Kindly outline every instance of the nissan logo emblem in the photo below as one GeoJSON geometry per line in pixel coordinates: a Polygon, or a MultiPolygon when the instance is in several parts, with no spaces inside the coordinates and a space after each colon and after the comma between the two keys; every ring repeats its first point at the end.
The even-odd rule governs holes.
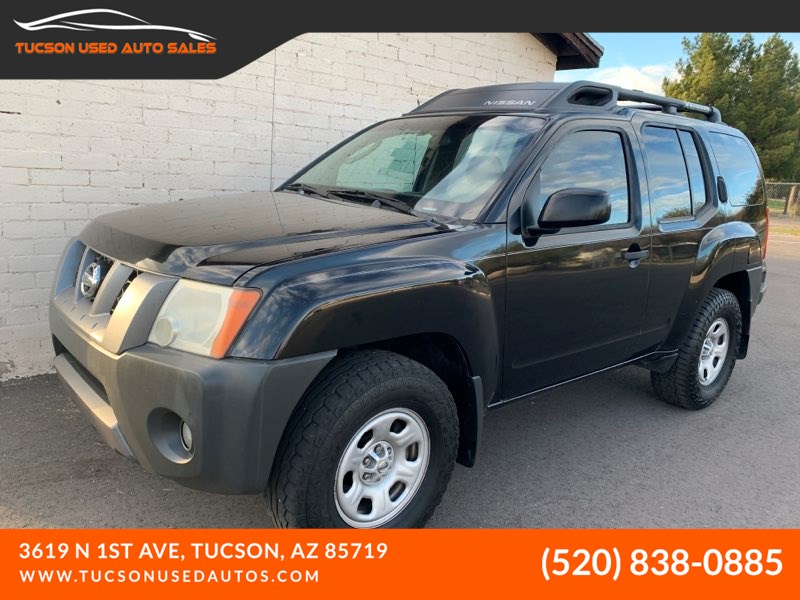
{"type": "Polygon", "coordinates": [[[88,299],[92,299],[96,293],[102,281],[103,275],[103,270],[101,265],[97,262],[93,262],[87,266],[82,275],[80,281],[80,291],[84,298],[88,299]]]}

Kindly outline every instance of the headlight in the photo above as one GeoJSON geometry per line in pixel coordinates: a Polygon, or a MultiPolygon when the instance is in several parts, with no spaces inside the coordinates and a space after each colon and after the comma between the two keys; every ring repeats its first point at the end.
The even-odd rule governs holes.
{"type": "Polygon", "coordinates": [[[232,288],[186,280],[179,280],[166,298],[156,318],[147,340],[158,345],[216,358],[223,358],[260,298],[260,292],[254,289],[232,288]]]}

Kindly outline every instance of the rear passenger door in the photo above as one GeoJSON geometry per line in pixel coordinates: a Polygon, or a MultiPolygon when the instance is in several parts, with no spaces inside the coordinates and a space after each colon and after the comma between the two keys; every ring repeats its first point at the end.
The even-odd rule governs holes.
{"type": "Polygon", "coordinates": [[[643,339],[654,346],[661,343],[676,321],[681,303],[687,291],[697,258],[699,244],[709,230],[725,220],[719,212],[710,166],[710,157],[698,133],[689,126],[675,126],[673,122],[663,122],[640,116],[635,119],[645,160],[652,229],[652,247],[651,278],[646,312],[643,324],[643,339]]]}

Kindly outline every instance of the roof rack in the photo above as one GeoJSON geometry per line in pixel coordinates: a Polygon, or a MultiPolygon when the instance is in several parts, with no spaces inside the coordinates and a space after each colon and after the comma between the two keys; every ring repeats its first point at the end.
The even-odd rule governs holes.
{"type": "Polygon", "coordinates": [[[675,114],[678,112],[687,112],[701,114],[705,116],[708,121],[716,123],[721,123],[721,112],[715,107],[686,101],[665,96],[660,96],[636,90],[618,88],[617,100],[622,101],[628,101],[643,102],[661,107],[662,111],[667,114],[675,114]]]}
{"type": "Polygon", "coordinates": [[[721,123],[721,114],[717,108],[677,99],[590,81],[579,81],[570,83],[526,83],[497,85],[465,89],[449,90],[429,100],[407,114],[416,114],[449,111],[472,110],[485,110],[489,111],[506,110],[516,112],[534,110],[576,110],[609,111],[617,108],[620,101],[645,102],[647,106],[634,107],[652,110],[660,108],[661,112],[668,114],[683,112],[703,114],[709,122],[721,123]]]}

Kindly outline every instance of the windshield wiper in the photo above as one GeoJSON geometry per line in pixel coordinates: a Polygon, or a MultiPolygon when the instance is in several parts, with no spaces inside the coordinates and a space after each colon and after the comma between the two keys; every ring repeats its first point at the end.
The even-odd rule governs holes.
{"type": "Polygon", "coordinates": [[[291,191],[295,191],[304,194],[309,194],[319,196],[325,198],[329,198],[329,191],[304,183],[296,182],[286,185],[283,189],[291,191]]]}
{"type": "Polygon", "coordinates": [[[357,189],[337,189],[335,190],[329,190],[329,194],[333,196],[338,196],[347,199],[351,199],[372,201],[373,205],[377,204],[377,207],[383,205],[406,214],[416,215],[414,209],[406,203],[399,200],[376,193],[357,189]]]}

